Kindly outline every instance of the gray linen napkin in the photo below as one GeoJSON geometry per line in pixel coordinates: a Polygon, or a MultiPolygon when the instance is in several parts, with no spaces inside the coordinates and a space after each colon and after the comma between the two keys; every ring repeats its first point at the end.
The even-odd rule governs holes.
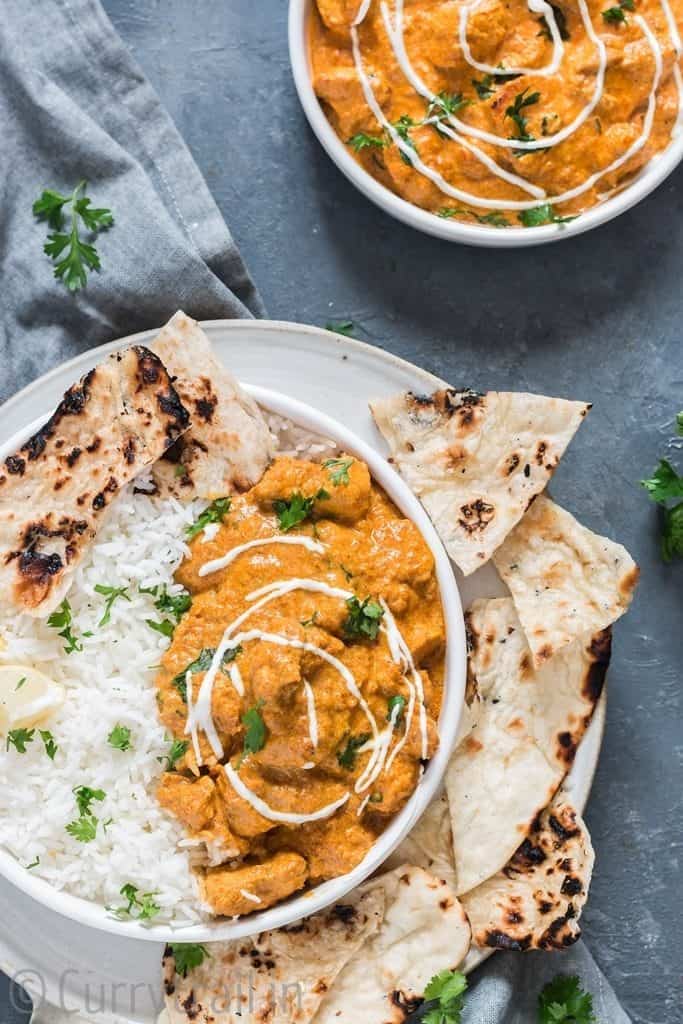
{"type": "Polygon", "coordinates": [[[54,365],[99,343],[162,323],[178,308],[203,319],[263,314],[260,301],[237,248],[194,161],[153,90],[95,0],[3,0],[0,29],[0,255],[2,270],[2,300],[0,307],[0,401],[54,365]],[[87,180],[94,205],[111,207],[116,225],[100,235],[97,244],[103,271],[91,274],[86,289],[73,296],[53,277],[51,262],[42,250],[48,228],[32,216],[32,204],[45,186],[69,193],[82,178],[87,180]]]}
{"type": "MultiPolygon", "coordinates": [[[[179,306],[198,318],[243,317],[262,313],[261,304],[238,251],[200,173],[167,114],[95,0],[4,0],[0,25],[0,136],[2,143],[0,246],[3,288],[0,323],[0,401],[55,364],[101,342],[164,322],[179,306]],[[33,218],[31,205],[44,186],[69,192],[82,177],[88,180],[94,203],[112,208],[116,225],[98,238],[102,272],[91,275],[86,289],[75,297],[53,278],[50,262],[42,251],[47,229],[33,218]]],[[[465,1024],[535,1024],[538,991],[555,973],[576,973],[594,997],[597,1020],[604,1024],[628,1024],[628,1019],[586,948],[581,943],[565,954],[495,955],[471,977],[465,1024]]],[[[42,1007],[34,1019],[53,1024],[60,1018],[58,1010],[42,1007]]],[[[0,984],[0,1021],[10,1013],[7,987],[0,984]]],[[[23,1021],[28,1014],[12,1009],[11,1021],[23,1021]]]]}

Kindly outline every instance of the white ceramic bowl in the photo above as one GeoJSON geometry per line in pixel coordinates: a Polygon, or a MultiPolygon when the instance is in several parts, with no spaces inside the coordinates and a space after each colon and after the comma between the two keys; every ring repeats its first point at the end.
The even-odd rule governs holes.
{"type": "Polygon", "coordinates": [[[471,245],[499,248],[516,248],[557,241],[580,234],[607,222],[633,206],[655,189],[675,168],[683,157],[683,133],[673,140],[667,148],[647,164],[630,185],[612,198],[586,212],[567,224],[542,226],[535,228],[497,228],[463,223],[441,218],[399,197],[375,179],[357,162],[331,126],[314,91],[311,78],[308,39],[308,23],[315,0],[289,0],[289,53],[296,88],[303,108],[310,125],[326,152],[351,182],[367,197],[397,219],[421,231],[447,240],[471,245]]]}
{"type": "MultiPolygon", "coordinates": [[[[439,725],[440,746],[407,805],[392,821],[365,858],[351,873],[330,881],[272,908],[236,921],[219,920],[180,929],[165,925],[145,925],[135,921],[119,921],[106,911],[105,907],[58,890],[42,879],[33,876],[6,851],[0,850],[0,873],[15,886],[50,909],[82,924],[122,936],[159,942],[202,942],[232,939],[288,924],[338,901],[379,867],[411,829],[434,795],[442,779],[457,732],[464,695],[466,671],[466,640],[461,602],[453,571],[447,555],[429,519],[415,496],[383,457],[341,424],[307,405],[269,389],[247,386],[248,390],[262,406],[318,434],[336,441],[340,447],[366,462],[374,479],[381,485],[403,514],[417,525],[434,555],[446,626],[446,653],[444,697],[439,725]]],[[[16,434],[0,447],[0,461],[17,449],[44,420],[44,416],[16,434]]]]}

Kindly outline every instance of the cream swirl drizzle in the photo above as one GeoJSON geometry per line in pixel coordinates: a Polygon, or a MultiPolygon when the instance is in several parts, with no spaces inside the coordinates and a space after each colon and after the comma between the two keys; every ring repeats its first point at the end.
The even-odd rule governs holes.
{"type": "Polygon", "coordinates": [[[334,802],[324,806],[316,811],[308,814],[278,811],[272,808],[252,791],[245,784],[233,767],[229,763],[224,766],[226,777],[236,793],[261,815],[271,821],[288,824],[301,824],[325,819],[331,816],[349,800],[350,796],[348,792],[334,802]]]}
{"type": "MultiPolygon", "coordinates": [[[[581,184],[560,194],[549,196],[526,180],[508,173],[463,139],[461,133],[501,147],[532,151],[557,145],[575,133],[596,108],[603,94],[607,59],[606,46],[594,30],[586,0],[577,0],[586,33],[598,52],[598,68],[594,90],[589,102],[571,123],[553,135],[530,141],[504,138],[467,124],[453,114],[445,113],[440,125],[441,132],[476,155],[497,176],[535,195],[535,200],[487,199],[450,185],[438,171],[423,161],[412,146],[403,139],[385,116],[376,98],[370,78],[365,71],[358,30],[370,10],[372,0],[364,0],[350,29],[353,56],[357,74],[366,103],[385,132],[415,170],[429,180],[445,195],[475,207],[492,210],[530,210],[547,204],[559,204],[577,198],[592,188],[604,177],[619,169],[646,145],[653,127],[657,96],[663,68],[661,47],[655,35],[640,14],[634,17],[652,52],[655,68],[641,133],[627,150],[603,169],[592,174],[581,184]]],[[[559,70],[557,41],[559,35],[554,14],[545,0],[528,0],[529,9],[542,13],[550,30],[553,43],[553,60],[544,68],[497,68],[475,62],[466,39],[469,14],[484,0],[475,0],[461,8],[459,29],[461,46],[465,59],[471,66],[494,76],[515,73],[547,76],[559,70]]],[[[380,9],[386,32],[399,67],[416,92],[431,103],[438,98],[416,73],[406,51],[403,28],[403,0],[395,0],[395,17],[393,23],[386,0],[381,0],[380,9]]],[[[661,0],[676,55],[674,74],[679,92],[679,113],[675,132],[683,125],[683,79],[678,61],[682,51],[680,36],[668,0],[661,0]]]]}
{"type": "Polygon", "coordinates": [[[304,547],[315,553],[324,553],[325,545],[309,538],[302,536],[285,537],[276,536],[255,539],[236,546],[221,557],[210,561],[202,565],[198,571],[198,576],[203,577],[221,570],[231,564],[239,555],[255,548],[276,544],[299,546],[304,547]]]}

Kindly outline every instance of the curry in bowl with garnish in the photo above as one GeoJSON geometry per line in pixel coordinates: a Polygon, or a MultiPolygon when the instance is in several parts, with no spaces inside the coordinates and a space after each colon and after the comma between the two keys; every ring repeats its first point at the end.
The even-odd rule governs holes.
{"type": "Polygon", "coordinates": [[[571,0],[552,3],[535,0],[316,0],[310,25],[310,55],[313,86],[336,133],[366,172],[401,198],[440,217],[493,228],[562,224],[599,204],[631,182],[639,170],[666,148],[680,130],[683,92],[680,25],[683,17],[680,0],[571,0]]]}
{"type": "Polygon", "coordinates": [[[215,915],[237,916],[264,909],[302,889],[345,874],[361,862],[385,827],[408,801],[438,743],[437,725],[443,686],[445,630],[433,556],[416,525],[398,511],[359,459],[341,454],[320,464],[282,456],[275,459],[257,484],[218,508],[214,526],[191,541],[191,553],[175,574],[192,597],[191,608],[178,624],[157,676],[159,717],[175,738],[176,758],[160,781],[160,803],[184,825],[193,848],[204,901],[215,915]]]}

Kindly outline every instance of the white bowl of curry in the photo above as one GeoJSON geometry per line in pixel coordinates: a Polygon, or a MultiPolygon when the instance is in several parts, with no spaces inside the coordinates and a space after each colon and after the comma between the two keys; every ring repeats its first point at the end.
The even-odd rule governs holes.
{"type": "Polygon", "coordinates": [[[323,147],[342,171],[368,198],[403,222],[438,237],[474,245],[514,247],[559,240],[596,227],[634,205],[660,184],[683,158],[683,79],[680,64],[683,51],[677,6],[672,0],[567,0],[551,4],[544,0],[441,0],[289,0],[289,46],[295,84],[308,121],[323,147]]]}

